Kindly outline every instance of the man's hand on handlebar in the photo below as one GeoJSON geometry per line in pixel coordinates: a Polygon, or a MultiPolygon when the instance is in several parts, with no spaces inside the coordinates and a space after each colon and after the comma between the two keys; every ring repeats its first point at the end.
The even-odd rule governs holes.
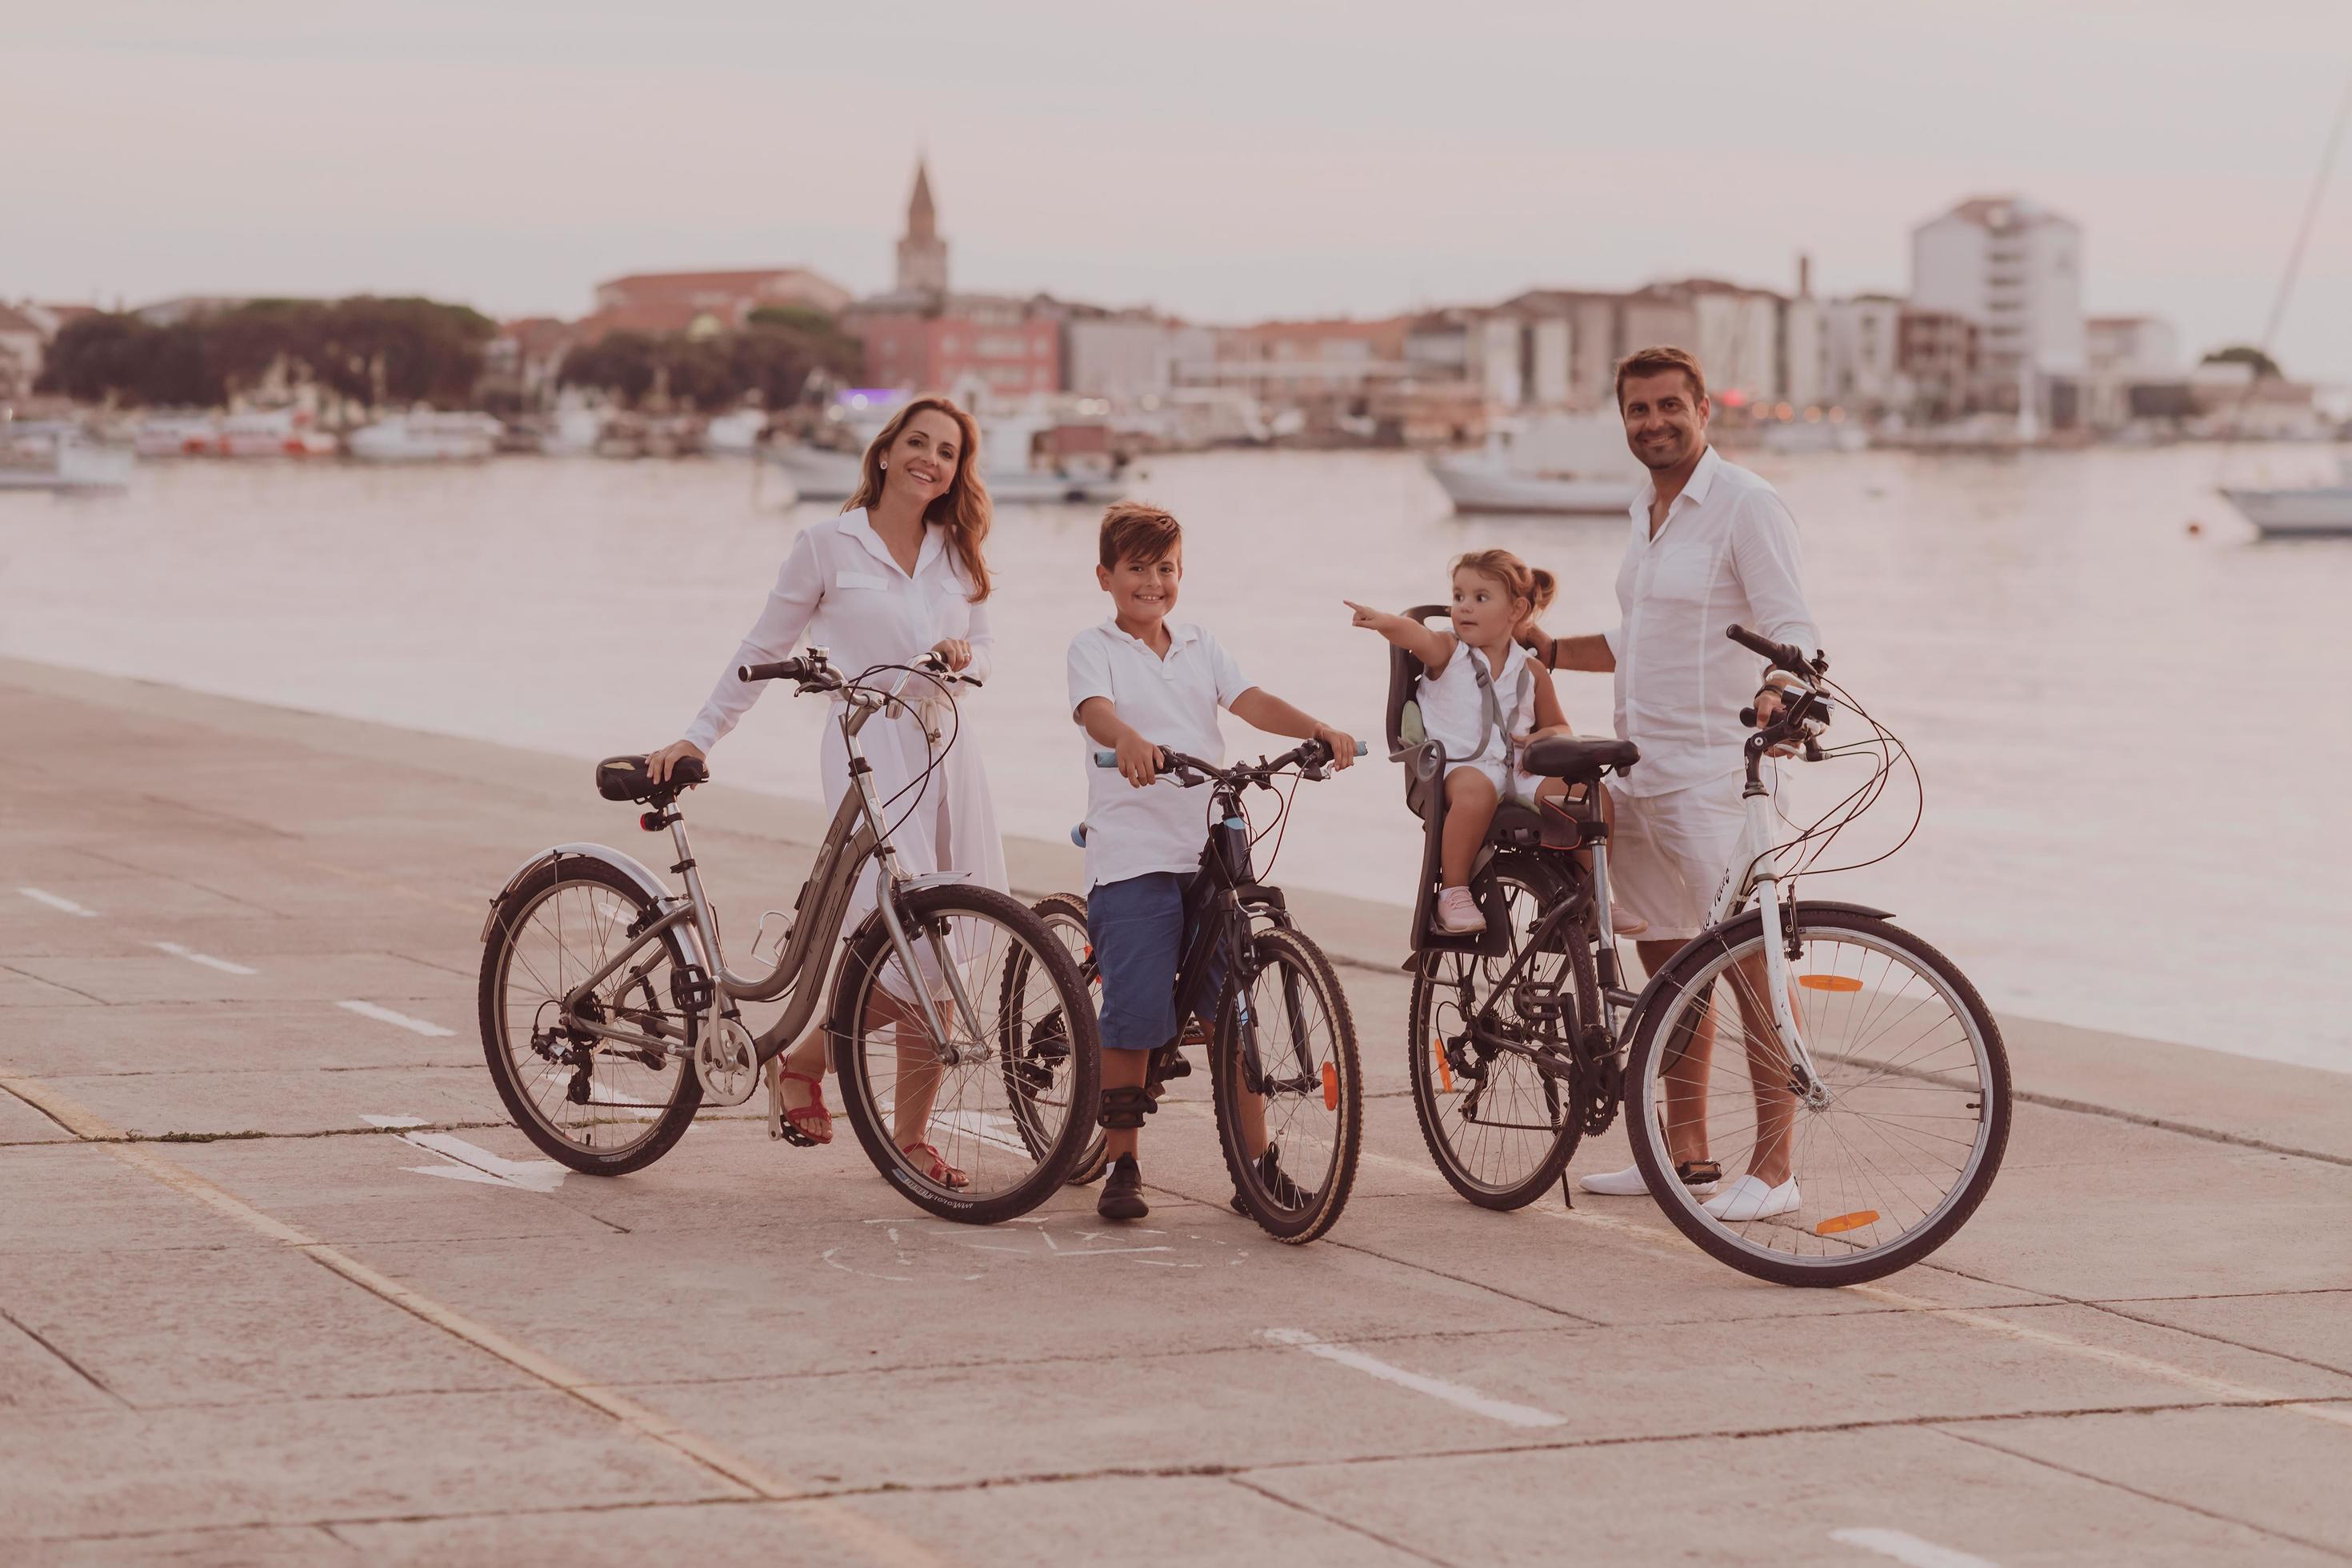
{"type": "Polygon", "coordinates": [[[1314,728],[1310,738],[1324,743],[1332,752],[1330,765],[1342,770],[1352,766],[1358,755],[1358,745],[1352,736],[1328,724],[1318,723],[1314,728]]]}
{"type": "Polygon", "coordinates": [[[705,760],[705,753],[691,742],[681,740],[649,754],[646,765],[648,777],[656,784],[666,784],[671,772],[680,761],[690,758],[699,761],[705,760]]]}

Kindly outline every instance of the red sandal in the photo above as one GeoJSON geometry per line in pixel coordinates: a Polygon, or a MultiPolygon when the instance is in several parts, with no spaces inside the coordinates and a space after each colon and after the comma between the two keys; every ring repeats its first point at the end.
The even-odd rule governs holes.
{"type": "Polygon", "coordinates": [[[800,1073],[783,1067],[782,1056],[774,1058],[771,1077],[769,1126],[770,1135],[803,1148],[828,1144],[833,1141],[832,1114],[823,1099],[821,1077],[800,1073]],[[798,1109],[783,1107],[781,1080],[787,1079],[804,1083],[811,1090],[810,1103],[798,1109]],[[821,1126],[813,1130],[803,1123],[821,1121],[821,1126]]]}
{"type": "Polygon", "coordinates": [[[948,1164],[936,1148],[928,1142],[919,1141],[903,1146],[902,1152],[911,1156],[920,1154],[929,1158],[929,1165],[924,1173],[928,1179],[936,1184],[951,1189],[961,1189],[970,1186],[970,1178],[967,1173],[948,1164]]]}

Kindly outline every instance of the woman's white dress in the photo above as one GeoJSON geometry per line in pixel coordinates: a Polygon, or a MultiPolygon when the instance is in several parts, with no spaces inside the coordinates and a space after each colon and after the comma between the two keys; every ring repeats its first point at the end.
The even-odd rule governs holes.
{"type": "MultiPolygon", "coordinates": [[[[803,644],[825,647],[832,664],[849,677],[877,664],[910,662],[947,637],[969,641],[973,658],[965,674],[985,681],[992,665],[993,638],[986,606],[971,599],[971,587],[940,524],[927,526],[914,572],[903,570],[860,509],[805,528],[788,554],[765,606],[685,736],[707,754],[759,698],[766,684],[740,682],[735,665],[787,659],[803,644]]],[[[943,747],[950,732],[957,738],[918,802],[911,791],[886,808],[901,864],[910,876],[959,870],[982,886],[1009,891],[1002,846],[972,716],[977,693],[957,688],[961,725],[942,710],[934,717],[943,747]]],[[[887,803],[921,775],[930,750],[921,718],[877,714],[858,734],[881,799],[887,803]]],[[[822,774],[828,812],[836,810],[849,785],[846,751],[837,724],[827,722],[822,744],[822,774]]],[[[875,908],[877,866],[868,864],[846,913],[842,933],[846,936],[875,908]]],[[[936,689],[919,679],[907,689],[908,697],[936,689]]]]}

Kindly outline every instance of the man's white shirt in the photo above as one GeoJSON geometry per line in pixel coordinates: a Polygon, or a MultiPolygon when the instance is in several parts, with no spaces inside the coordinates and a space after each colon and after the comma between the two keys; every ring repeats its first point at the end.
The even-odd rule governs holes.
{"type": "MultiPolygon", "coordinates": [[[[1210,634],[1192,624],[1170,625],[1171,646],[1165,659],[1117,626],[1115,616],[1076,635],[1067,653],[1068,702],[1074,720],[1081,704],[1097,696],[1110,700],[1121,721],[1155,743],[1222,766],[1224,748],[1216,713],[1251,689],[1236,662],[1210,634]]],[[[1186,789],[1164,775],[1144,789],[1132,786],[1116,769],[1095,766],[1096,742],[1081,731],[1089,795],[1085,826],[1087,888],[1163,870],[1188,874],[1198,869],[1207,837],[1208,789],[1186,789]]]]}
{"type": "Polygon", "coordinates": [[[1615,658],[1616,733],[1639,746],[1641,762],[1610,787],[1633,795],[1657,795],[1714,781],[1742,769],[1740,749],[1748,732],[1737,717],[1759,687],[1763,668],[1755,656],[1723,635],[1730,623],[1817,655],[1821,640],[1802,591],[1801,550],[1792,516],[1770,484],[1752,472],[1725,460],[1711,447],[1702,458],[1653,539],[1648,521],[1656,489],[1647,483],[1630,508],[1631,537],[1616,582],[1622,625],[1604,634],[1615,658]]]}

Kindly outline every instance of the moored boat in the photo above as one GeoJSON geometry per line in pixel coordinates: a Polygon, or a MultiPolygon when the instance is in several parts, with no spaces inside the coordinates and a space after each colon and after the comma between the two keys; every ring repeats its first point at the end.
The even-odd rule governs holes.
{"type": "Polygon", "coordinates": [[[390,416],[360,429],[348,437],[347,446],[352,457],[375,462],[453,461],[487,458],[494,449],[501,429],[499,420],[483,414],[422,411],[390,416]]]}
{"type": "Polygon", "coordinates": [[[1486,448],[1476,455],[1433,456],[1426,459],[1426,467],[1459,512],[1582,515],[1622,514],[1639,490],[1638,469],[1625,446],[1622,423],[1610,412],[1600,414],[1550,413],[1491,426],[1486,448]]]}

